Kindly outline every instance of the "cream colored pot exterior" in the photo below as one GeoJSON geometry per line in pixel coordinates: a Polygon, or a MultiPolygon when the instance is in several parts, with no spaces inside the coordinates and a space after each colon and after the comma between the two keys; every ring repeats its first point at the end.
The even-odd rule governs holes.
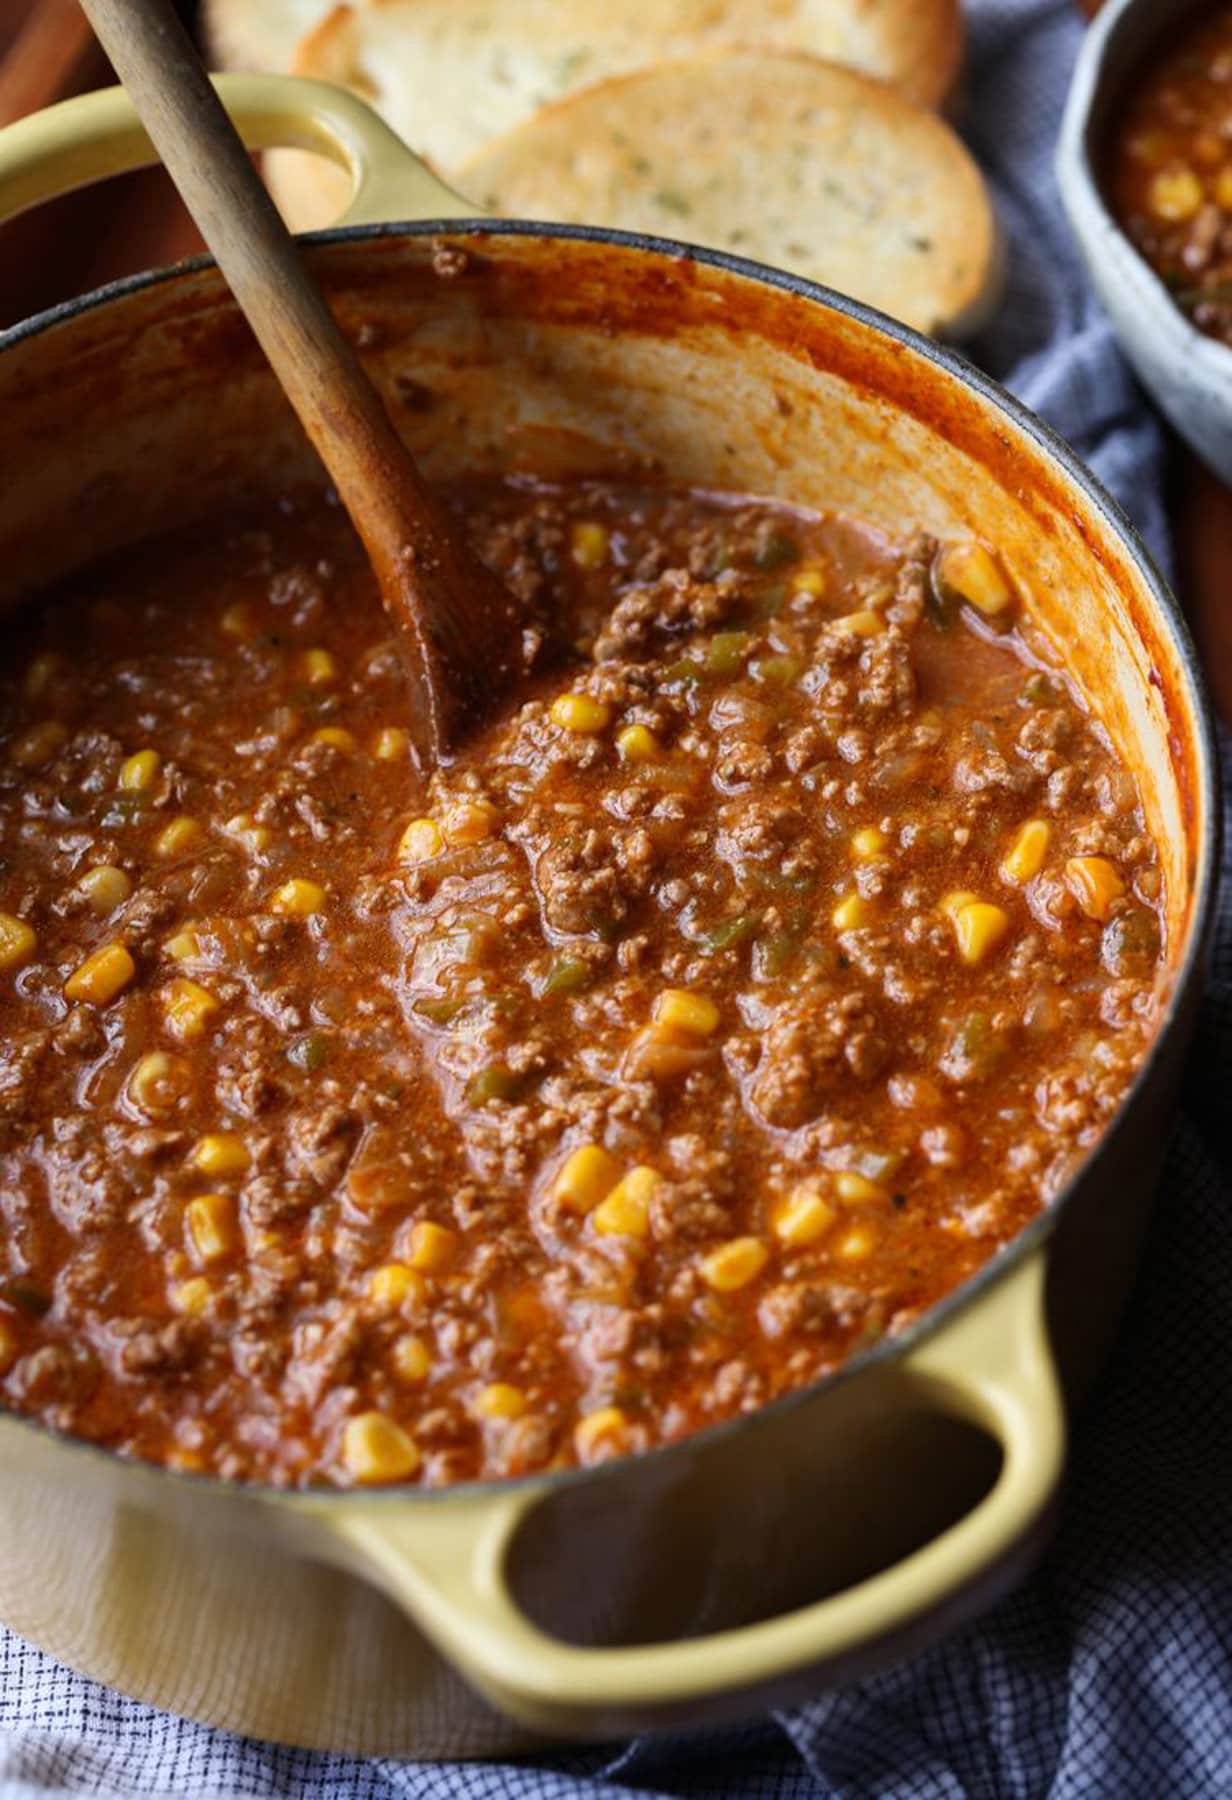
{"type": "MultiPolygon", "coordinates": [[[[1167,877],[1171,998],[1168,1020],[1128,1108],[1050,1214],[911,1334],[873,1349],[830,1381],[668,1450],[580,1474],[434,1493],[283,1495],[135,1466],[12,1418],[0,1418],[0,1617],[77,1667],[157,1704],[255,1735],[356,1751],[438,1757],[506,1752],[537,1736],[594,1735],[743,1714],[882,1664],[971,1616],[1021,1573],[1043,1539],[1062,1467],[1065,1425],[1056,1368],[1071,1397],[1105,1349],[1130,1277],[1197,992],[1214,876],[1215,796],[1211,747],[1192,654],[1172,604],[1122,519],[1045,431],[955,358],[822,291],[727,260],[614,235],[485,223],[343,232],[312,247],[312,264],[429,472],[557,466],[605,473],[633,468],[855,513],[887,528],[977,533],[994,541],[1139,777],[1167,877]]],[[[119,288],[0,338],[0,600],[8,602],[120,545],[317,476],[305,447],[213,269],[199,266],[119,288]]],[[[128,117],[107,98],[0,140],[0,213],[91,171],[71,120],[84,120],[109,169],[143,153],[128,117]]],[[[286,83],[246,83],[229,91],[258,141],[324,142],[392,199],[396,170],[352,101],[312,87],[300,106],[286,83]]]]}

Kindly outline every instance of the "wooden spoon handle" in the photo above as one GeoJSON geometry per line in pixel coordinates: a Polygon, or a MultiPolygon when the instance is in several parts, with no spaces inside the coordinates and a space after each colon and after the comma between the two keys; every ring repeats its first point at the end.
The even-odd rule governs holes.
{"type": "Polygon", "coordinates": [[[412,646],[412,735],[429,760],[436,761],[454,734],[458,716],[480,702],[479,685],[494,690],[514,671],[516,622],[512,598],[473,555],[424,481],[300,257],[184,30],[165,0],[82,0],[82,5],[157,149],[346,506],[372,561],[386,604],[396,615],[412,646]],[[476,656],[476,633],[489,655],[481,677],[476,656]]]}

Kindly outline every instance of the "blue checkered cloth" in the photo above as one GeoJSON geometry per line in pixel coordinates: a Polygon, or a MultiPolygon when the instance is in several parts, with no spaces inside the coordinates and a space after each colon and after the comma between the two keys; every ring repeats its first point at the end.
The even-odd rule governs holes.
{"type": "MultiPolygon", "coordinates": [[[[1037,1575],[977,1625],[899,1669],[744,1730],[503,1764],[432,1766],[326,1756],[265,1746],[179,1721],[91,1684],[14,1638],[0,1633],[0,1800],[48,1796],[284,1796],[288,1800],[454,1795],[466,1800],[566,1800],[583,1794],[809,1800],[1205,1800],[1232,1793],[1232,1158],[1225,1094],[1232,1074],[1232,885],[1182,1116],[1174,1129],[1155,1227],[1132,1312],[1097,1401],[1080,1426],[1061,1530],[1037,1575]]],[[[967,132],[995,186],[1011,249],[1010,291],[995,326],[977,347],[979,360],[1062,432],[1127,507],[1166,566],[1169,554],[1161,497],[1162,439],[1085,284],[1063,223],[1051,173],[1051,150],[1081,28],[1070,0],[973,0],[967,132]]]]}

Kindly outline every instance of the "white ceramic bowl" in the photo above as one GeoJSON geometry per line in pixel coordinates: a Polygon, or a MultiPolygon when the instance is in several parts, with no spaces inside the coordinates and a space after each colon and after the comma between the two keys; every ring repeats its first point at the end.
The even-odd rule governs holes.
{"type": "Polygon", "coordinates": [[[1123,349],[1143,383],[1174,427],[1217,474],[1232,483],[1232,348],[1198,331],[1178,308],[1168,290],[1113,219],[1101,191],[1098,158],[1126,86],[1155,47],[1162,49],[1205,0],[1111,0],[1088,30],[1076,63],[1061,130],[1056,166],[1062,199],[1096,290],[1110,316],[1123,349]]]}

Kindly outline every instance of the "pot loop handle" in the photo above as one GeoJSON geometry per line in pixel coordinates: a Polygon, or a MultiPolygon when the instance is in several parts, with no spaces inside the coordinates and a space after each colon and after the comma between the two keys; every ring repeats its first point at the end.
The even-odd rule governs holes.
{"type": "MultiPolygon", "coordinates": [[[[481,211],[437,178],[367,104],[344,88],[300,77],[236,74],[213,77],[215,87],[248,149],[296,148],[319,153],[347,172],[352,182],[351,200],[335,225],[350,226],[430,218],[455,219],[476,216],[481,211]]],[[[66,100],[0,130],[0,222],[42,202],[113,175],[157,163],[159,159],[123,88],[116,86],[66,100]]]]}
{"type": "Polygon", "coordinates": [[[1004,1461],[993,1487],[961,1520],[890,1568],[791,1613],[699,1638],[631,1647],[581,1647],[547,1636],[520,1608],[509,1586],[506,1563],[513,1540],[548,1490],[549,1483],[520,1484],[504,1493],[442,1495],[439,1502],[400,1507],[394,1494],[383,1504],[345,1509],[333,1527],[345,1541],[337,1550],[400,1604],[434,1645],[496,1706],[539,1733],[597,1736],[638,1730],[682,1716],[686,1704],[732,1691],[751,1690],[835,1662],[911,1624],[995,1567],[1013,1551],[1055,1496],[1065,1459],[1065,1418],[1044,1319],[1045,1250],[1039,1248],[993,1290],[922,1342],[905,1360],[906,1390],[940,1412],[988,1430],[1001,1444],[1004,1461]]]}

